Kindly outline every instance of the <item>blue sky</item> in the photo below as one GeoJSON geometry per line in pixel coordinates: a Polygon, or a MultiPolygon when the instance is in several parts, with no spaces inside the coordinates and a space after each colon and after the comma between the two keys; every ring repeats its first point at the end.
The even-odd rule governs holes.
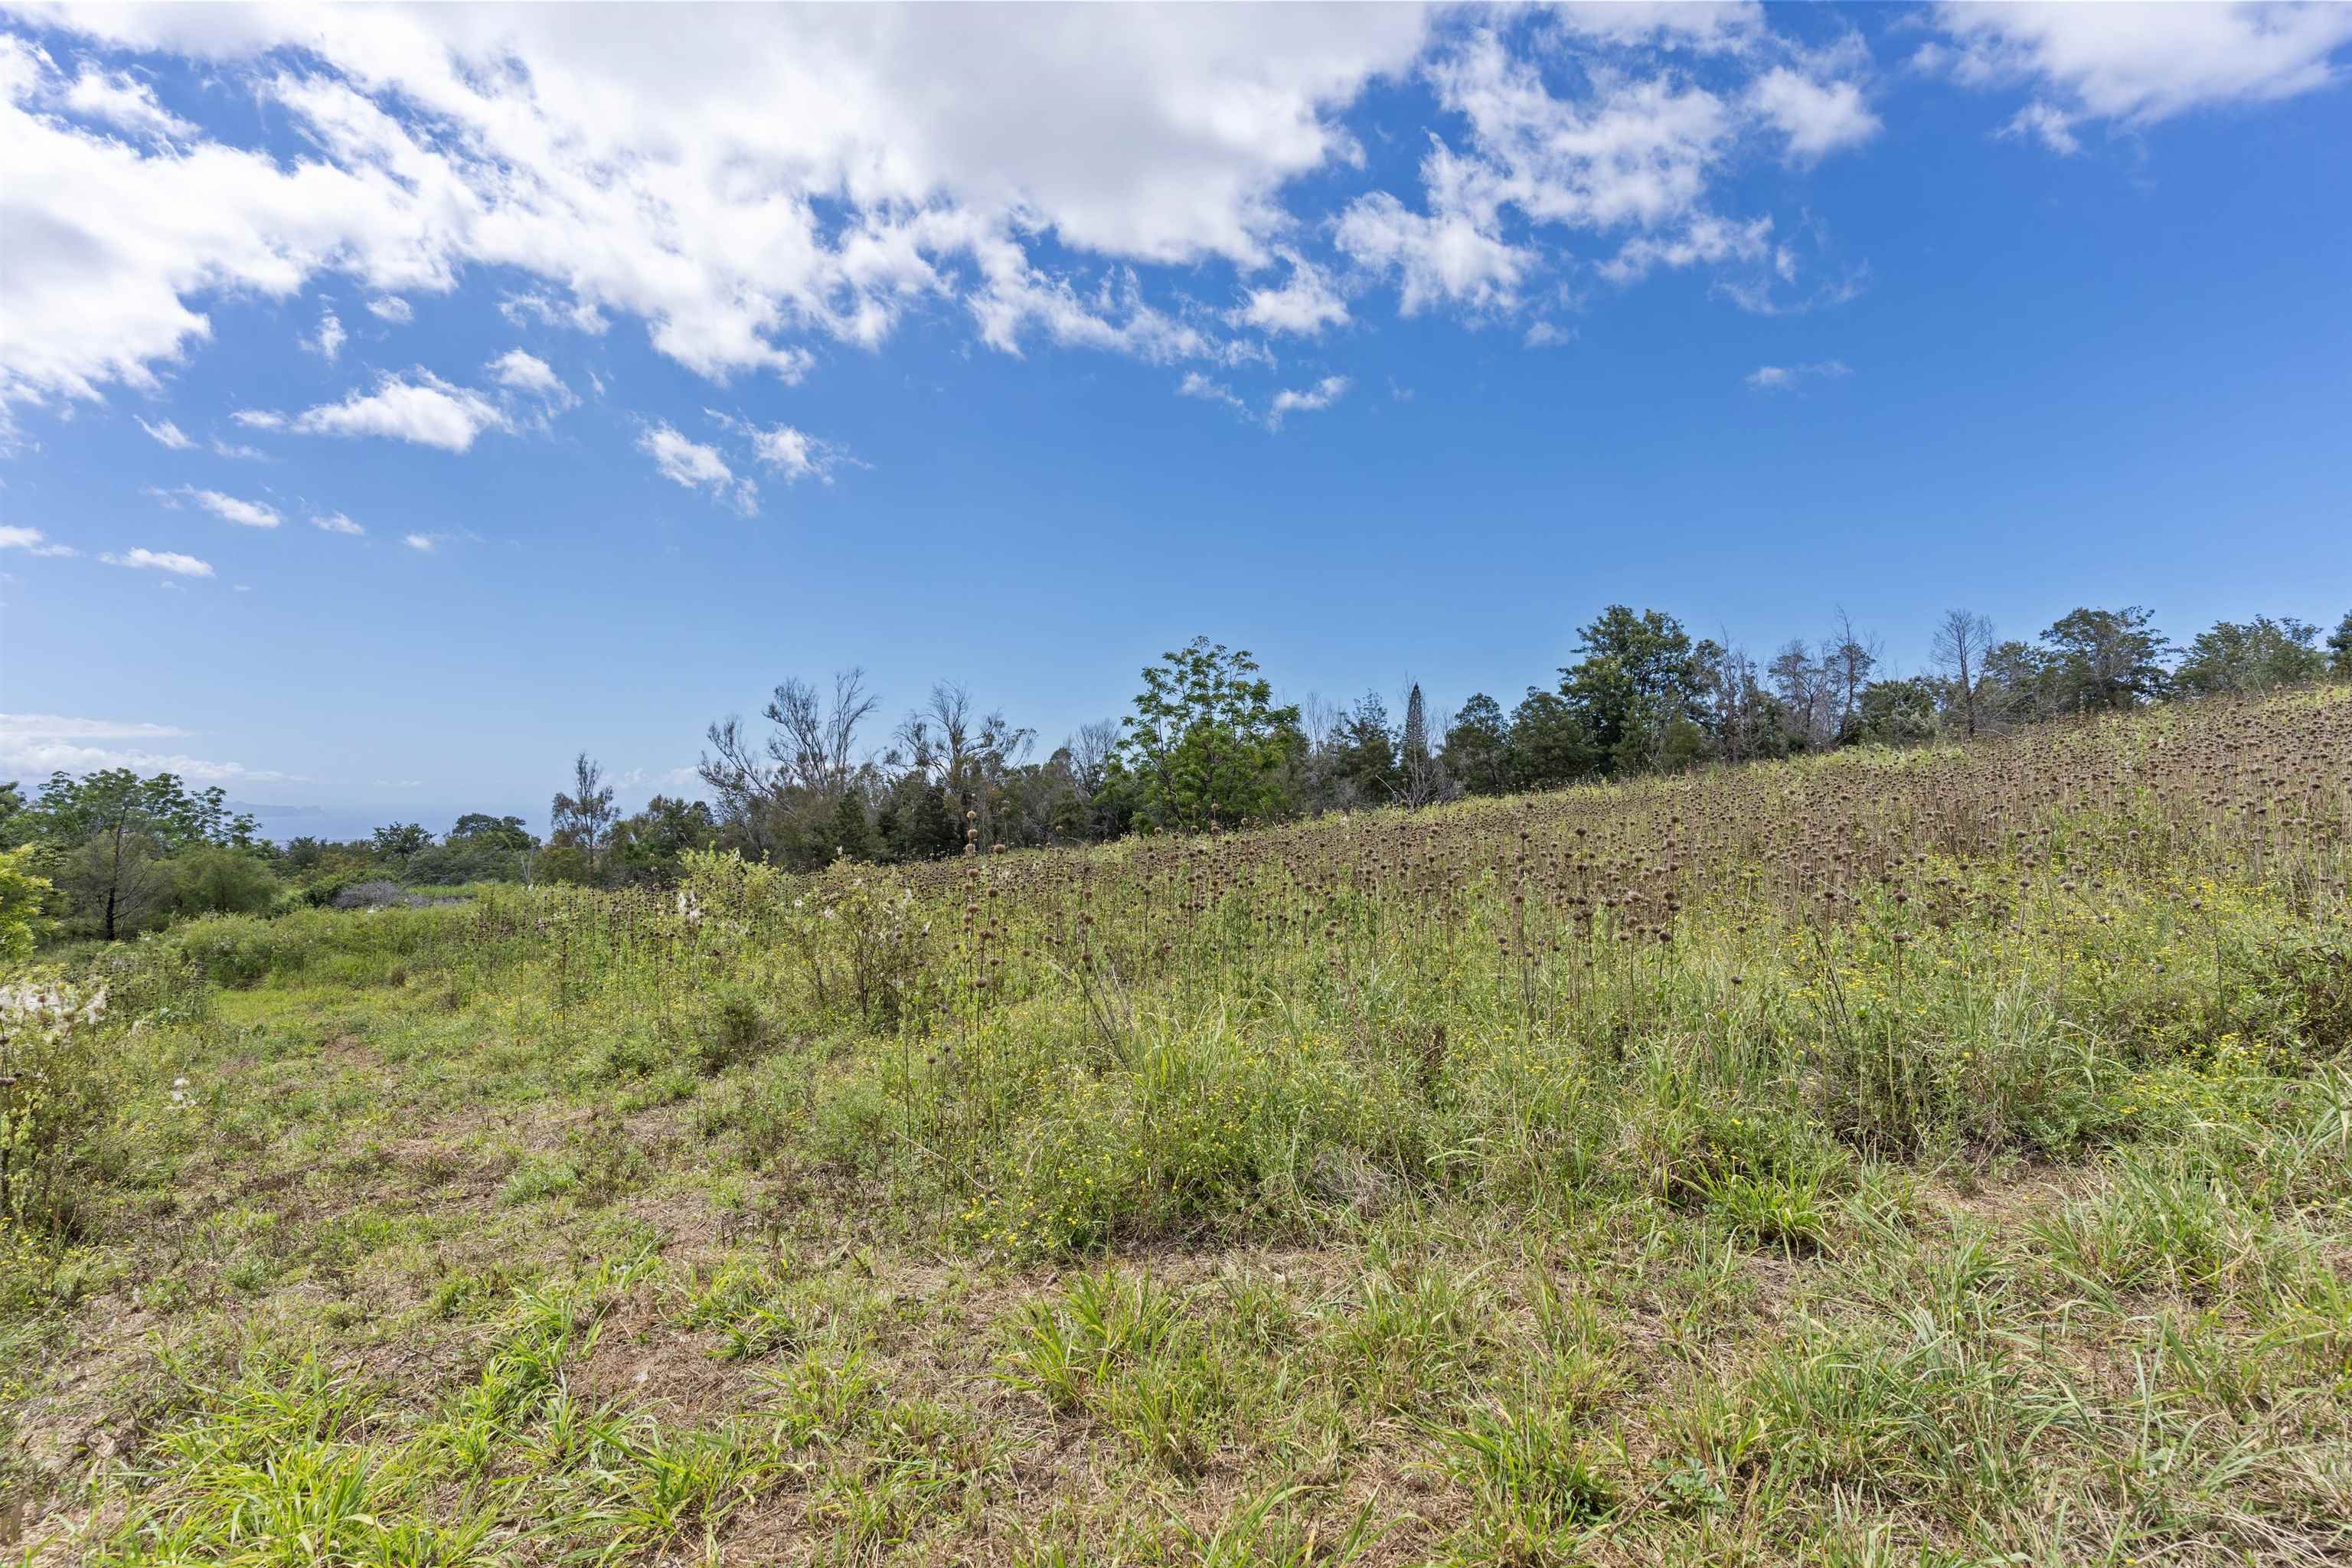
{"type": "Polygon", "coordinates": [[[2150,605],[2173,636],[2261,612],[2332,623],[2352,605],[2352,6],[1756,9],[1734,5],[1514,11],[1302,8],[39,11],[0,19],[9,176],[0,182],[0,777],[111,763],[172,767],[247,801],[329,807],[337,825],[487,807],[538,815],[582,746],[643,796],[681,784],[712,718],[755,710],[776,680],[862,664],[893,716],[946,677],[1055,741],[1125,706],[1140,666],[1198,632],[1252,649],[1290,698],[1425,685],[1435,709],[1547,680],[1601,605],[1656,605],[1762,657],[1846,612],[1912,668],[1938,612],[1962,605],[2025,637],[2079,603],[2150,605]]]}

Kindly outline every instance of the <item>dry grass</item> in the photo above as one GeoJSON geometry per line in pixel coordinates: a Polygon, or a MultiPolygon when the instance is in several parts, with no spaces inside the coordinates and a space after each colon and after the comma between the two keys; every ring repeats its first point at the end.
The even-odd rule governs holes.
{"type": "Polygon", "coordinates": [[[2063,729],[1960,752],[1852,757],[1193,841],[793,879],[713,859],[678,897],[526,891],[455,908],[205,922],[114,960],[102,1119],[77,1137],[64,1231],[15,1234],[0,1352],[14,1549],[41,1562],[1572,1563],[2333,1563],[2352,1550],[2352,937],[2346,909],[2352,703],[2328,692],[2063,729]]]}

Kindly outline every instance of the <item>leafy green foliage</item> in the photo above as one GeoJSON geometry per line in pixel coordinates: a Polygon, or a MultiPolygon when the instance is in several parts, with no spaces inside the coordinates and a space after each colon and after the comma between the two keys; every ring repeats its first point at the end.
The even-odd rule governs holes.
{"type": "Polygon", "coordinates": [[[1136,781],[1139,813],[1148,823],[1165,830],[1201,831],[1270,819],[1283,814],[1281,767],[1298,742],[1297,708],[1275,704],[1272,689],[1248,654],[1199,637],[1143,671],[1144,689],[1137,697],[1118,749],[1121,763],[1136,781]]]}

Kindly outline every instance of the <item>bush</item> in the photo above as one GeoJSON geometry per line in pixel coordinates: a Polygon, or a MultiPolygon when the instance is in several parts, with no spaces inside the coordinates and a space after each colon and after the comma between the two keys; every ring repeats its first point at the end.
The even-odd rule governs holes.
{"type": "Polygon", "coordinates": [[[26,848],[0,853],[0,963],[21,960],[31,953],[41,922],[39,919],[42,901],[51,886],[47,879],[31,873],[32,850],[26,848]]]}
{"type": "Polygon", "coordinates": [[[181,917],[207,914],[258,914],[268,912],[277,901],[281,889],[278,879],[252,852],[225,847],[201,846],[185,850],[169,861],[173,880],[173,909],[181,917]]]}
{"type": "Polygon", "coordinates": [[[107,1007],[105,994],[51,980],[0,988],[0,1226],[61,1237],[72,1232],[72,1173],[105,1110],[95,1034],[107,1007]]]}

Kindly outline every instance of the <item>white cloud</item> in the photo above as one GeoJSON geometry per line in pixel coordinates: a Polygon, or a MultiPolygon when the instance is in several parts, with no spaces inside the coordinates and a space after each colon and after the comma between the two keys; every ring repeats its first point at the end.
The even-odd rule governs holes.
{"type": "Polygon", "coordinates": [[[716,447],[692,441],[663,420],[646,427],[636,445],[653,458],[660,475],[687,489],[703,490],[748,517],[757,510],[757,489],[752,480],[737,477],[716,447]]]}
{"type": "Polygon", "coordinates": [[[1346,323],[1349,319],[1349,310],[1322,270],[1293,251],[1284,255],[1291,272],[1281,288],[1250,289],[1243,306],[1231,314],[1234,323],[1275,333],[1286,332],[1308,337],[1318,336],[1325,328],[1346,323]]]}
{"type": "Polygon", "coordinates": [[[1207,401],[1222,403],[1247,416],[1248,405],[1225,384],[1198,372],[1188,372],[1178,385],[1179,395],[1207,401]]]}
{"type": "Polygon", "coordinates": [[[2063,111],[2045,101],[2034,100],[2020,110],[2003,127],[2000,134],[2006,137],[2031,137],[2042,142],[2050,152],[2063,156],[2072,156],[2081,152],[2081,142],[2072,130],[2073,119],[2063,111]]]}
{"type": "Polygon", "coordinates": [[[1124,6],[1042,9],[1008,20],[989,9],[742,8],[688,30],[647,11],[71,11],[52,21],[112,48],[185,56],[257,94],[307,144],[301,157],[201,137],[167,157],[41,112],[61,81],[47,57],[12,38],[0,68],[0,140],[12,149],[12,305],[0,343],[0,396],[89,398],[108,382],[143,387],[213,331],[203,302],[222,291],[285,299],[331,272],[375,295],[446,292],[469,270],[508,268],[530,279],[517,297],[575,325],[634,316],[660,353],[707,376],[805,372],[813,341],[877,344],[910,310],[944,297],[970,307],[986,342],[1010,350],[1028,336],[1165,357],[1182,341],[1152,317],[1099,318],[1088,269],[1103,262],[1263,264],[1293,222],[1279,198],[1288,182],[1358,154],[1336,116],[1377,76],[1409,65],[1429,25],[1418,5],[1333,12],[1276,5],[1171,13],[1124,6]],[[1068,273],[1044,273],[1033,261],[1048,243],[1068,273]]]}
{"type": "Polygon", "coordinates": [[[780,425],[751,434],[755,454],[762,465],[782,476],[789,483],[810,477],[830,485],[833,469],[844,458],[834,446],[785,425],[780,425]]]}
{"type": "Polygon", "coordinates": [[[1763,6],[1755,0],[1727,0],[1727,4],[1701,0],[1563,0],[1555,6],[1555,15],[1564,29],[1580,38],[1622,47],[1645,45],[1738,53],[1758,45],[1767,30],[1763,6]]]}
{"type": "Polygon", "coordinates": [[[353,393],[341,403],[313,407],[289,418],[268,411],[244,410],[236,415],[237,421],[263,428],[287,427],[300,433],[344,436],[373,436],[404,440],[455,453],[466,452],[483,431],[510,429],[509,417],[480,392],[455,385],[420,368],[406,375],[382,374],[373,393],[353,393]]]}
{"type": "Polygon", "coordinates": [[[276,510],[265,503],[246,500],[218,491],[183,485],[168,494],[184,497],[222,520],[241,526],[266,529],[276,529],[283,520],[276,510]]]}
{"type": "Polygon", "coordinates": [[[395,325],[404,325],[413,321],[414,310],[408,300],[396,295],[373,297],[365,302],[367,310],[379,319],[395,325]]]}
{"type": "Polygon", "coordinates": [[[1187,372],[1178,386],[1179,395],[1223,404],[1246,414],[1248,405],[1227,386],[1199,372],[1187,372]]]}
{"type": "Polygon", "coordinates": [[[577,300],[566,304],[547,291],[535,290],[505,297],[499,306],[501,315],[512,325],[520,327],[530,324],[567,328],[593,334],[602,334],[611,324],[594,305],[577,300]]]}
{"type": "Polygon", "coordinates": [[[190,448],[194,443],[170,419],[163,420],[159,425],[148,423],[145,419],[134,416],[135,420],[144,431],[159,443],[171,449],[183,450],[190,448]]]}
{"type": "Polygon", "coordinates": [[[196,134],[196,128],[165,110],[157,100],[151,86],[126,72],[106,73],[86,66],[62,95],[63,105],[74,114],[95,119],[136,135],[186,138],[196,134]]]}
{"type": "Polygon", "coordinates": [[[209,578],[215,574],[213,567],[204,561],[183,553],[168,552],[154,552],[142,548],[135,548],[124,553],[108,552],[98,558],[105,563],[123,567],[154,570],[180,576],[209,578]]]}
{"type": "Polygon", "coordinates": [[[406,547],[420,552],[429,553],[434,552],[444,536],[440,534],[411,531],[404,535],[403,542],[406,547]]]}
{"type": "Polygon", "coordinates": [[[273,411],[256,409],[236,410],[232,416],[236,423],[248,427],[268,430],[278,430],[285,427],[288,422],[283,415],[273,411]]]}
{"type": "Polygon", "coordinates": [[[186,739],[189,731],[172,725],[58,715],[0,713],[0,776],[37,777],[59,771],[79,774],[109,768],[129,768],[142,773],[168,772],[196,784],[215,784],[289,781],[294,775],[156,750],[138,743],[186,739]]]}
{"type": "Polygon", "coordinates": [[[1755,261],[1771,258],[1771,219],[1767,216],[1741,225],[1702,214],[1695,217],[1676,234],[1640,235],[1627,240],[1615,256],[1597,268],[1601,276],[1619,283],[1632,283],[1659,266],[1679,268],[1699,264],[1717,264],[1729,259],[1755,261]]]}
{"type": "Polygon", "coordinates": [[[1286,416],[1294,412],[1323,410],[1329,407],[1349,389],[1350,383],[1348,377],[1334,375],[1323,378],[1311,387],[1301,390],[1286,389],[1277,392],[1269,407],[1266,422],[1270,428],[1278,428],[1286,416]]]}
{"type": "Polygon", "coordinates": [[[341,511],[313,514],[310,520],[314,526],[323,531],[338,534],[354,536],[364,535],[365,529],[341,511]]]}
{"type": "Polygon", "coordinates": [[[1835,359],[1790,366],[1761,365],[1745,378],[1746,384],[1753,389],[1770,391],[1794,389],[1807,378],[1837,379],[1851,374],[1851,369],[1843,362],[1835,359]]]}
{"type": "Polygon", "coordinates": [[[1934,17],[1949,45],[1920,51],[1913,64],[1947,72],[1964,85],[1979,88],[2030,87],[2036,100],[2008,125],[2012,133],[2033,134],[2056,152],[2070,152],[2077,143],[2071,127],[2091,119],[2137,129],[2199,109],[2277,100],[2325,88],[2341,78],[2337,52],[2352,42],[2352,5],[2254,3],[2200,5],[1947,4],[1934,17]]]}
{"type": "Polygon", "coordinates": [[[1410,316],[1434,303],[1452,302],[1481,310],[1515,304],[1517,285],[1533,264],[1533,256],[1484,231],[1474,219],[1460,214],[1421,215],[1412,212],[1389,192],[1376,192],[1355,201],[1341,217],[1334,237],[1339,248],[1360,265],[1376,271],[1394,271],[1400,279],[1402,312],[1410,316]]]}
{"type": "Polygon", "coordinates": [[[315,353],[331,363],[337,359],[341,346],[347,340],[347,334],[338,317],[332,310],[323,310],[315,337],[302,341],[300,346],[309,352],[315,353]]]}
{"type": "Polygon", "coordinates": [[[1562,346],[1573,341],[1576,335],[1572,329],[1565,330],[1548,321],[1538,320],[1528,328],[1523,338],[1523,346],[1533,349],[1562,346]]]}
{"type": "Polygon", "coordinates": [[[1860,87],[1850,81],[1818,81],[1788,67],[1775,68],[1758,79],[1749,90],[1750,108],[1786,136],[1791,159],[1809,163],[1829,153],[1865,142],[1882,128],[1878,117],[1866,106],[1860,87]]]}
{"type": "Polygon", "coordinates": [[[24,526],[0,525],[0,550],[20,549],[36,557],[70,557],[79,553],[71,547],[48,541],[42,530],[24,526]]]}
{"type": "Polygon", "coordinates": [[[495,359],[486,367],[495,381],[510,389],[553,399],[570,400],[572,395],[546,362],[518,347],[495,359]]]}

